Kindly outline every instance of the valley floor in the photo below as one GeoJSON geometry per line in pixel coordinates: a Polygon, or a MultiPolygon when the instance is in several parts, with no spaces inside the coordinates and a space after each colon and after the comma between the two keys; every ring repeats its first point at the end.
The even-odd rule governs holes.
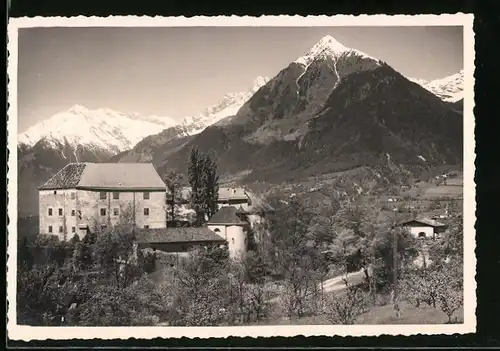
{"type": "MultiPolygon", "coordinates": [[[[385,303],[370,308],[370,310],[360,315],[356,320],[355,324],[364,325],[403,324],[443,324],[448,322],[448,319],[444,312],[437,308],[433,308],[423,304],[418,308],[406,302],[400,303],[400,316],[397,317],[393,306],[390,302],[390,296],[381,296],[377,298],[385,303]]],[[[324,315],[313,315],[299,318],[292,318],[291,320],[286,317],[270,317],[259,322],[253,323],[250,325],[329,325],[331,324],[324,315]]],[[[323,283],[324,292],[332,292],[339,293],[346,289],[344,281],[345,275],[341,275],[325,280],[323,283]]],[[[347,277],[349,284],[354,285],[359,284],[364,278],[364,273],[361,269],[360,271],[349,273],[347,277]]],[[[463,323],[463,307],[454,313],[453,323],[463,323]]],[[[161,280],[161,273],[155,272],[153,274],[157,283],[161,280]]],[[[278,303],[278,298],[274,298],[269,301],[273,304],[278,303]]],[[[159,322],[158,326],[168,326],[168,323],[163,323],[159,322]]]]}
{"type": "MultiPolygon", "coordinates": [[[[416,307],[406,303],[401,303],[401,314],[399,318],[397,317],[392,304],[388,304],[374,307],[369,311],[358,317],[355,324],[368,325],[397,324],[442,324],[447,323],[448,318],[443,312],[438,309],[426,306],[416,307]]],[[[282,318],[273,320],[271,319],[263,321],[257,325],[325,325],[332,324],[323,316],[307,316],[301,318],[289,320],[288,318],[282,318]]],[[[463,310],[462,308],[454,314],[458,317],[456,323],[463,323],[463,310]]]]}

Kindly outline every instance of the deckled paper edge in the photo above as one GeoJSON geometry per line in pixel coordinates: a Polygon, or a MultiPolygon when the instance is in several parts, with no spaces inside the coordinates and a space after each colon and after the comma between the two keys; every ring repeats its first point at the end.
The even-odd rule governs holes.
{"type": "Polygon", "coordinates": [[[7,281],[8,321],[7,326],[9,339],[26,341],[35,340],[106,339],[199,338],[248,337],[339,336],[354,336],[458,334],[476,332],[476,301],[475,214],[476,208],[474,175],[475,171],[474,100],[474,81],[475,59],[473,21],[473,14],[458,13],[437,15],[389,15],[289,16],[263,16],[259,17],[237,16],[153,17],[142,16],[76,17],[39,17],[10,19],[8,26],[8,124],[8,242],[7,281]],[[464,324],[418,325],[354,325],[350,326],[326,325],[253,326],[217,327],[36,327],[16,325],[16,296],[17,228],[17,91],[18,29],[34,27],[88,27],[92,26],[109,27],[141,27],[236,26],[301,27],[354,26],[463,26],[464,32],[464,144],[464,234],[464,284],[464,324]]]}

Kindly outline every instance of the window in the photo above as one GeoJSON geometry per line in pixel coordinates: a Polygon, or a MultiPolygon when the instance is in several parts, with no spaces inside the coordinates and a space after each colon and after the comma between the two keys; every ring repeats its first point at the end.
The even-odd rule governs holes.
{"type": "Polygon", "coordinates": [[[235,244],[235,240],[236,239],[232,238],[232,244],[235,244]]]}
{"type": "Polygon", "coordinates": [[[101,200],[106,199],[106,192],[100,192],[100,198],[101,200]]]}
{"type": "Polygon", "coordinates": [[[426,236],[425,232],[419,232],[418,234],[418,238],[425,238],[426,236]]]}
{"type": "Polygon", "coordinates": [[[114,208],[113,211],[113,216],[118,216],[119,214],[119,209],[118,208],[114,208]]]}
{"type": "Polygon", "coordinates": [[[76,197],[76,193],[74,192],[72,192],[70,196],[71,196],[71,199],[75,199],[76,197]]]}
{"type": "Polygon", "coordinates": [[[149,225],[144,225],[144,229],[149,229],[149,225]]]}
{"type": "Polygon", "coordinates": [[[59,233],[63,233],[63,226],[59,226],[59,233]]]}
{"type": "Polygon", "coordinates": [[[82,219],[82,217],[81,210],[78,210],[78,218],[81,219],[82,219]]]}
{"type": "Polygon", "coordinates": [[[63,209],[61,208],[59,208],[58,212],[59,216],[63,216],[63,209]]]}
{"type": "Polygon", "coordinates": [[[75,216],[75,211],[73,208],[71,211],[71,216],[75,216]]]}
{"type": "Polygon", "coordinates": [[[48,232],[51,233],[53,232],[53,228],[50,224],[48,227],[48,232]]]}
{"type": "Polygon", "coordinates": [[[53,193],[56,194],[57,194],[57,191],[55,189],[53,193]]]}
{"type": "Polygon", "coordinates": [[[148,200],[146,199],[150,199],[150,193],[148,192],[144,192],[143,195],[143,199],[148,200]]]}
{"type": "Polygon", "coordinates": [[[75,233],[76,231],[76,229],[73,225],[72,229],[72,233],[75,233]]]}
{"type": "Polygon", "coordinates": [[[49,208],[48,211],[48,216],[52,216],[53,212],[52,213],[52,208],[49,208]]]}
{"type": "Polygon", "coordinates": [[[149,208],[144,208],[144,215],[147,216],[149,215],[149,208]]]}
{"type": "Polygon", "coordinates": [[[100,215],[102,216],[106,216],[106,209],[105,208],[101,208],[100,211],[100,215]]]}
{"type": "Polygon", "coordinates": [[[113,199],[115,200],[119,199],[119,192],[113,192],[113,199]]]}
{"type": "Polygon", "coordinates": [[[219,233],[220,231],[219,227],[218,229],[217,227],[214,231],[215,233],[219,233]]]}

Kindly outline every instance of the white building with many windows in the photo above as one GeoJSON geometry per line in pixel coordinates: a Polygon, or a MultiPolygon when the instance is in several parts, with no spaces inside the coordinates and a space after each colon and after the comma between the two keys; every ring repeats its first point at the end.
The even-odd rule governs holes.
{"type": "Polygon", "coordinates": [[[66,166],[39,188],[39,222],[40,234],[55,235],[61,240],[70,240],[76,233],[81,238],[87,234],[89,230],[99,227],[103,228],[114,225],[125,215],[139,228],[166,228],[166,186],[152,164],[144,163],[71,163],[66,166]]]}

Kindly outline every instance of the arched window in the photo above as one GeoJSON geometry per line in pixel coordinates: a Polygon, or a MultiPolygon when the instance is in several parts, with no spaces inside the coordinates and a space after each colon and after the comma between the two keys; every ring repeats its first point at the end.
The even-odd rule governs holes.
{"type": "Polygon", "coordinates": [[[426,233],[424,232],[419,232],[418,234],[418,238],[425,238],[426,237],[426,233]]]}
{"type": "Polygon", "coordinates": [[[232,244],[235,244],[235,240],[236,239],[232,238],[232,244]]]}
{"type": "Polygon", "coordinates": [[[214,231],[215,233],[219,233],[220,231],[219,227],[218,229],[217,227],[214,231]]]}

